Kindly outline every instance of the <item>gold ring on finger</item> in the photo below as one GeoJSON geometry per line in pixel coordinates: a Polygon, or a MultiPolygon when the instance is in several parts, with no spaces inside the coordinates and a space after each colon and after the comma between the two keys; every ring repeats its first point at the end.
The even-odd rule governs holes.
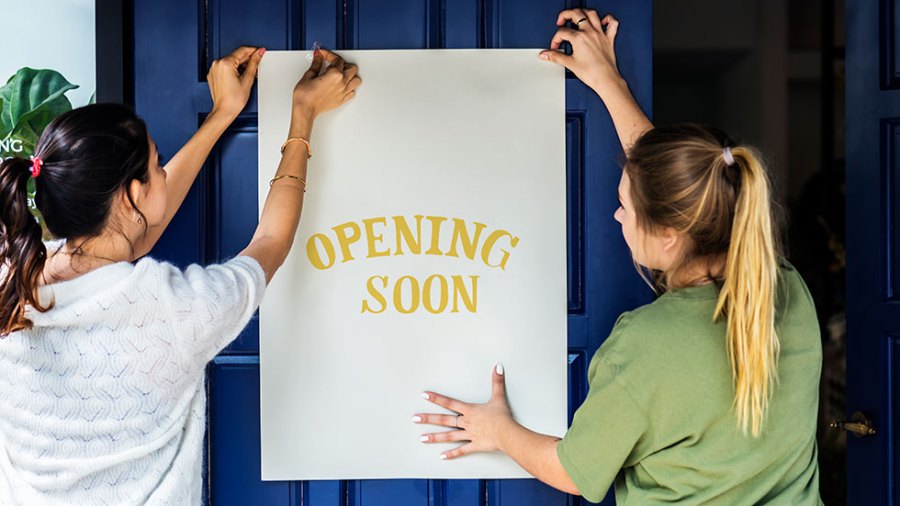
{"type": "Polygon", "coordinates": [[[583,17],[583,18],[576,22],[576,27],[577,25],[580,29],[580,23],[587,21],[588,18],[587,17],[583,17]]]}

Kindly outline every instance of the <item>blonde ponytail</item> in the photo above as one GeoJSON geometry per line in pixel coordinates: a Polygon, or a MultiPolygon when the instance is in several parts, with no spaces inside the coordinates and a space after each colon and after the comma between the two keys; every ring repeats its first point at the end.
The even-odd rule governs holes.
{"type": "Polygon", "coordinates": [[[698,272],[706,275],[699,279],[705,282],[716,280],[723,284],[712,316],[714,321],[724,318],[726,322],[727,355],[731,367],[734,392],[733,404],[738,426],[746,434],[757,438],[762,432],[771,397],[778,380],[777,369],[779,342],[775,330],[775,304],[779,257],[778,226],[766,171],[755,151],[746,147],[738,147],[723,131],[699,125],[678,124],[656,127],[645,133],[632,146],[624,169],[630,179],[630,191],[638,228],[651,234],[667,229],[674,230],[686,239],[680,255],[662,271],[656,271],[655,286],[660,291],[682,288],[698,282],[698,272]]]}
{"type": "Polygon", "coordinates": [[[779,351],[779,341],[775,331],[775,301],[778,266],[768,177],[756,154],[750,149],[739,147],[732,149],[735,165],[740,171],[740,190],[737,196],[723,282],[713,318],[726,317],[728,351],[734,382],[734,405],[739,425],[744,432],[756,437],[760,435],[767,413],[771,394],[777,381],[777,362],[779,351]]]}

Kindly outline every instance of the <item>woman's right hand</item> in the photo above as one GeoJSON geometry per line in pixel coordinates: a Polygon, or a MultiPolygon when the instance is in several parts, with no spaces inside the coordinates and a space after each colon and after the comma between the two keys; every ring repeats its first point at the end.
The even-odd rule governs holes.
{"type": "Polygon", "coordinates": [[[570,9],[560,13],[556,23],[559,28],[552,39],[550,49],[540,52],[541,58],[564,66],[573,72],[579,79],[592,88],[602,97],[608,91],[621,83],[622,79],[617,68],[614,44],[619,22],[610,14],[601,19],[596,11],[589,9],[570,9]],[[572,47],[572,56],[557,51],[563,41],[569,42],[572,47]],[[570,28],[563,26],[566,21],[571,21],[578,28],[570,28]]]}
{"type": "Polygon", "coordinates": [[[356,65],[345,63],[342,57],[327,50],[319,49],[314,52],[313,60],[310,67],[295,86],[293,93],[294,112],[306,115],[312,118],[338,107],[353,98],[361,82],[356,65]],[[322,73],[322,69],[326,60],[329,64],[328,68],[322,73]]]}

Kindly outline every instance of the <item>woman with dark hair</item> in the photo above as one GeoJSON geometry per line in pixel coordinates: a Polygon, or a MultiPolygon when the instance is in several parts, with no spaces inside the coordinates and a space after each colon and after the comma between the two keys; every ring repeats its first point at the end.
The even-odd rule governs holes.
{"type": "Polygon", "coordinates": [[[176,213],[215,142],[246,105],[265,48],[242,47],[211,65],[208,82],[214,106],[201,128],[164,168],[144,122],[122,105],[100,104],[73,110],[54,120],[40,136],[33,159],[9,158],[0,165],[0,373],[0,504],[200,504],[205,404],[204,372],[207,362],[237,336],[258,307],[267,284],[289,253],[298,224],[304,193],[312,127],[316,117],[350,100],[361,82],[356,68],[329,51],[317,51],[310,67],[294,88],[291,125],[255,235],[237,257],[220,265],[187,267],[184,271],[146,256],[176,213]],[[55,242],[42,243],[42,231],[28,207],[27,182],[33,177],[36,189],[35,204],[55,242]]]}
{"type": "Polygon", "coordinates": [[[493,374],[493,396],[487,404],[469,404],[429,391],[425,398],[459,415],[418,414],[413,421],[452,429],[421,436],[424,443],[466,442],[441,454],[450,459],[481,451],[503,451],[539,479],[559,489],[599,502],[613,483],[618,504],[819,504],[816,435],[818,389],[822,355],[816,312],[803,279],[779,254],[777,225],[767,173],[756,151],[736,143],[718,129],[693,125],[653,126],[634,100],[616,65],[614,42],[620,23],[586,8],[561,12],[550,50],[539,53],[541,58],[564,66],[595,90],[608,108],[627,156],[619,187],[619,206],[614,215],[634,260],[660,296],[654,302],[622,315],[591,361],[588,373],[590,390],[563,439],[531,432],[514,421],[506,399],[503,367],[498,365],[493,374]],[[572,55],[556,51],[564,40],[572,44],[572,55]]]}

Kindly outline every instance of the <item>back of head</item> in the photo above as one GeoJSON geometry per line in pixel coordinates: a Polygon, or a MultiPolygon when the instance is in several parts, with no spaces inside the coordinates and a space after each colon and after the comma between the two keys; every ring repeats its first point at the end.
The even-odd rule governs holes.
{"type": "Polygon", "coordinates": [[[0,161],[0,256],[3,278],[0,282],[0,337],[32,325],[25,315],[25,309],[29,305],[40,311],[49,308],[39,302],[37,292],[48,253],[42,241],[42,229],[28,207],[27,182],[35,173],[35,207],[40,211],[47,229],[53,237],[69,239],[97,237],[109,226],[114,198],[133,180],[146,181],[148,177],[149,143],[145,123],[128,108],[114,104],[97,104],[76,109],[59,116],[44,130],[35,148],[35,161],[16,157],[0,161]]]}
{"type": "Polygon", "coordinates": [[[713,318],[727,318],[728,349],[734,378],[736,413],[742,429],[757,436],[761,431],[773,385],[777,382],[777,360],[779,345],[774,326],[775,287],[778,269],[778,246],[769,179],[757,153],[751,148],[737,145],[720,130],[692,124],[681,124],[654,128],[643,135],[631,149],[625,169],[631,179],[631,193],[638,227],[651,234],[669,228],[685,238],[680,258],[660,276],[663,287],[677,288],[683,280],[682,272],[724,258],[722,286],[713,318]]]}

